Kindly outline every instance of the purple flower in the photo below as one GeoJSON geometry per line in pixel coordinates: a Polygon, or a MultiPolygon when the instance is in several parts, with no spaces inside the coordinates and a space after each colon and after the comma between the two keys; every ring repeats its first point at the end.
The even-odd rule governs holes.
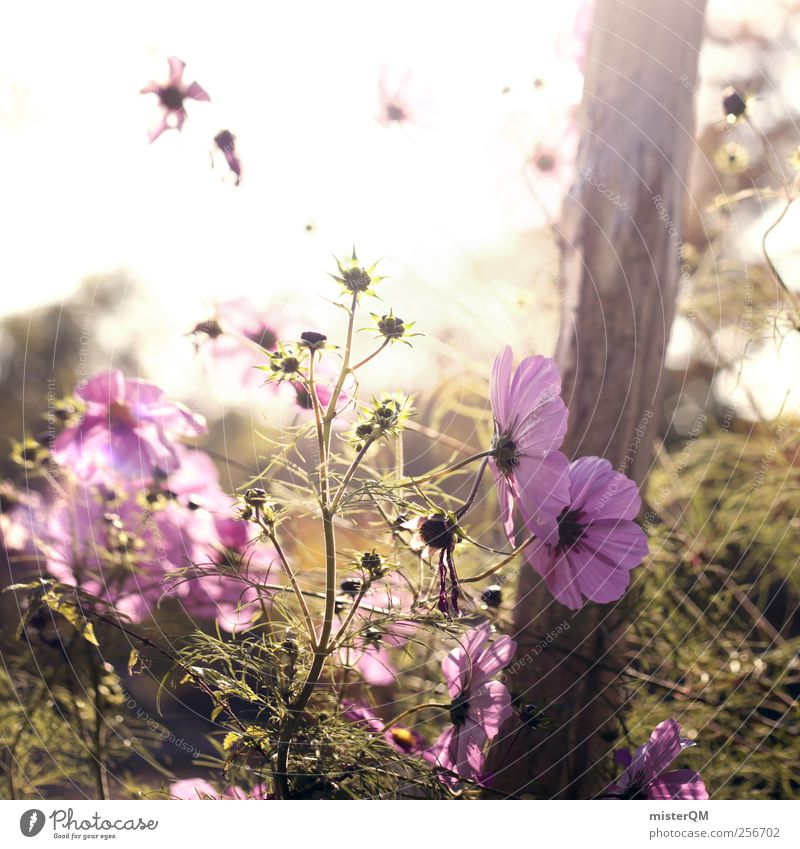
{"type": "Polygon", "coordinates": [[[616,760],[626,768],[618,780],[606,789],[606,796],[624,799],[673,800],[678,799],[708,799],[708,792],[699,774],[691,770],[675,770],[667,772],[668,768],[684,749],[695,744],[689,740],[680,737],[681,725],[673,718],[660,723],[653,731],[648,742],[641,746],[632,758],[628,749],[619,750],[616,760]]]}
{"type": "Polygon", "coordinates": [[[549,590],[558,601],[571,609],[580,609],[585,599],[605,603],[619,599],[628,587],[631,570],[640,564],[648,552],[647,538],[643,530],[633,521],[642,504],[635,483],[613,469],[609,461],[594,457],[585,457],[573,462],[569,468],[570,501],[558,517],[556,528],[530,545],[526,551],[527,560],[545,580],[549,590]]]}
{"type": "Polygon", "coordinates": [[[234,184],[238,186],[241,181],[242,171],[241,160],[236,150],[235,145],[236,137],[228,130],[221,130],[214,138],[214,144],[216,148],[223,156],[231,172],[234,176],[234,184]]]}
{"type": "Polygon", "coordinates": [[[439,738],[433,750],[435,763],[465,779],[480,783],[485,781],[483,749],[486,742],[494,738],[502,725],[512,714],[510,693],[501,682],[489,680],[510,662],[516,650],[516,643],[507,636],[502,636],[490,643],[490,628],[488,623],[467,632],[459,646],[448,654],[441,665],[452,702],[449,706],[451,725],[439,738]]]}
{"type": "Polygon", "coordinates": [[[209,102],[211,98],[197,82],[184,83],[183,78],[185,63],[176,57],[168,58],[169,74],[167,81],[163,83],[152,81],[142,88],[140,94],[156,94],[158,98],[158,113],[156,123],[149,135],[150,143],[154,142],[165,130],[172,128],[181,130],[185,121],[186,115],[183,102],[187,99],[209,102]]]}
{"type": "Polygon", "coordinates": [[[490,464],[496,481],[503,525],[510,539],[514,540],[513,508],[515,504],[527,527],[538,535],[552,531],[556,525],[556,518],[569,501],[566,457],[559,450],[567,428],[567,410],[560,396],[560,376],[554,361],[541,356],[533,356],[523,359],[512,376],[513,350],[507,346],[495,357],[491,385],[491,402],[495,425],[490,464]]]}
{"type": "Polygon", "coordinates": [[[78,425],[65,429],[54,441],[53,458],[60,464],[69,467],[83,482],[110,482],[117,474],[130,481],[139,482],[151,479],[154,469],[170,470],[178,465],[177,440],[182,437],[198,436],[206,431],[205,422],[201,416],[192,413],[181,404],[167,399],[162,389],[151,383],[136,379],[125,378],[118,369],[96,375],[74,392],[86,407],[78,425]]]}
{"type": "Polygon", "coordinates": [[[260,800],[271,799],[272,795],[268,792],[265,786],[261,784],[255,786],[248,792],[237,786],[228,786],[222,794],[206,780],[201,778],[189,778],[170,783],[169,796],[179,800],[196,800],[200,799],[225,800],[260,800]]]}

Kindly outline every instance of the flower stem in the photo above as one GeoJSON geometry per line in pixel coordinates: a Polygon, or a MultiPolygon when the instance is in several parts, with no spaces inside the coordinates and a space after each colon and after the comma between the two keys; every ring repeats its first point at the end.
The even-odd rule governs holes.
{"type": "Polygon", "coordinates": [[[474,501],[478,491],[483,475],[488,464],[489,457],[488,456],[483,459],[470,492],[463,506],[455,514],[457,519],[461,519],[468,511],[474,501]]]}
{"type": "Polygon", "coordinates": [[[354,371],[360,368],[370,361],[385,349],[388,344],[390,340],[387,337],[380,346],[376,350],[353,366],[351,370],[354,371]]]}
{"type": "Polygon", "coordinates": [[[507,556],[496,564],[485,571],[476,575],[461,579],[461,583],[470,583],[482,580],[490,576],[509,563],[535,540],[536,536],[532,535],[507,556]]]}
{"type": "Polygon", "coordinates": [[[409,477],[404,480],[396,482],[393,486],[398,487],[419,485],[441,477],[456,471],[480,459],[487,458],[492,454],[491,450],[487,450],[472,455],[454,464],[431,472],[419,478],[409,477]]]}
{"type": "Polygon", "coordinates": [[[282,549],[273,530],[268,532],[264,527],[277,553],[289,580],[293,591],[301,608],[309,638],[313,647],[317,648],[317,636],[315,627],[303,593],[300,588],[298,582],[289,562],[282,549]]]}
{"type": "Polygon", "coordinates": [[[438,709],[444,712],[448,710],[448,705],[440,703],[427,702],[412,707],[404,711],[385,724],[384,730],[387,730],[396,724],[401,720],[410,715],[424,709],[438,709]]]}

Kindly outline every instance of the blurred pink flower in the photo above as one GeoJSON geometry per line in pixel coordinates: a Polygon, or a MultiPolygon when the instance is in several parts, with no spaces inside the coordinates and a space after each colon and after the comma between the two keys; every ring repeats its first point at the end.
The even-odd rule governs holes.
{"type": "Polygon", "coordinates": [[[229,786],[221,793],[206,780],[201,778],[189,778],[170,783],[169,792],[172,797],[179,800],[195,800],[202,799],[225,800],[263,800],[272,798],[264,784],[255,785],[249,792],[237,786],[229,786]]]}
{"type": "MultiPolygon", "coordinates": [[[[451,726],[442,733],[433,749],[434,762],[462,778],[479,783],[485,782],[483,749],[486,742],[494,738],[502,725],[512,714],[510,693],[502,683],[490,679],[510,662],[517,648],[516,643],[507,636],[502,636],[490,643],[490,627],[488,623],[466,632],[458,646],[447,655],[442,664],[442,670],[452,702],[449,707],[451,726]]],[[[448,783],[455,783],[457,779],[447,776],[443,779],[448,783]]]]}
{"type": "Polygon", "coordinates": [[[265,375],[255,367],[264,364],[265,358],[258,350],[259,346],[269,353],[275,350],[278,340],[287,334],[286,319],[276,311],[265,312],[256,306],[252,300],[245,296],[219,303],[214,319],[197,323],[192,332],[196,350],[205,368],[229,382],[234,381],[243,388],[250,390],[262,386],[265,375]]]}
{"type": "Polygon", "coordinates": [[[414,125],[421,128],[430,128],[434,109],[430,92],[414,80],[410,71],[406,71],[399,77],[384,69],[378,80],[378,108],[377,121],[386,127],[414,125]]]}
{"type": "Polygon", "coordinates": [[[210,102],[210,97],[197,82],[184,83],[183,78],[185,63],[176,57],[168,58],[169,75],[166,82],[151,81],[141,89],[141,94],[155,94],[158,99],[158,111],[155,125],[148,135],[150,143],[154,142],[165,130],[174,128],[180,131],[185,121],[186,115],[183,102],[187,99],[210,102]]]}
{"type": "Polygon", "coordinates": [[[18,489],[10,482],[2,481],[0,485],[0,545],[11,559],[22,554],[35,555],[35,541],[36,532],[45,519],[45,508],[43,499],[38,492],[30,489],[27,493],[18,489]]]}
{"type": "Polygon", "coordinates": [[[603,603],[615,601],[623,595],[630,581],[630,570],[641,564],[649,549],[645,532],[633,521],[641,508],[641,500],[635,483],[613,469],[609,461],[595,457],[585,457],[574,461],[569,468],[570,501],[558,517],[556,528],[535,541],[526,549],[526,559],[545,580],[549,590],[558,601],[572,609],[580,609],[586,599],[603,603]]]}
{"type": "Polygon", "coordinates": [[[205,420],[181,404],[167,399],[162,389],[149,382],[124,377],[118,369],[97,374],[75,390],[75,396],[85,404],[85,410],[78,424],[62,431],[54,442],[52,455],[56,462],[67,467],[83,482],[110,482],[118,475],[132,482],[150,481],[156,468],[169,469],[178,465],[178,438],[196,436],[206,432],[205,420]]]}
{"type": "Polygon", "coordinates": [[[535,534],[548,533],[555,529],[557,516],[569,502],[568,460],[559,450],[567,430],[568,413],[560,395],[560,375],[553,360],[540,356],[525,357],[513,373],[513,350],[507,345],[495,358],[490,389],[491,403],[495,426],[490,464],[497,486],[502,521],[509,539],[514,540],[514,506],[519,511],[526,526],[535,534]]]}
{"type": "Polygon", "coordinates": [[[625,767],[621,776],[607,788],[605,795],[622,799],[683,800],[708,800],[708,792],[699,774],[691,769],[666,771],[684,749],[696,744],[680,736],[681,726],[674,718],[662,722],[654,729],[648,742],[642,745],[632,758],[629,749],[622,749],[617,754],[617,761],[625,767]]]}

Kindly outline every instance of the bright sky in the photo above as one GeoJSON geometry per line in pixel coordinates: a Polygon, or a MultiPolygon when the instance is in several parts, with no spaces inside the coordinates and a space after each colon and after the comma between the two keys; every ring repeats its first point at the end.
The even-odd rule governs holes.
{"type": "MultiPolygon", "coordinates": [[[[486,328],[479,340],[487,363],[500,341],[519,341],[517,292],[529,287],[532,274],[553,271],[552,247],[525,235],[542,219],[522,180],[521,165],[534,136],[520,130],[520,115],[537,115],[545,132],[580,95],[580,74],[564,57],[579,0],[563,2],[318,2],[276,3],[140,2],[133,5],[54,1],[4,4],[0,16],[0,205],[2,312],[13,312],[66,297],[88,274],[127,270],[153,300],[132,302],[105,342],[143,326],[160,347],[144,351],[148,369],[168,386],[178,384],[189,351],[179,334],[207,312],[212,301],[247,293],[262,302],[301,297],[306,315],[319,314],[332,290],[324,273],[354,241],[363,260],[386,256],[386,300],[407,318],[424,319],[430,335],[443,324],[486,328]],[[212,104],[190,102],[184,133],[168,132],[150,146],[146,140],[155,100],[138,92],[149,79],[162,79],[170,54],[187,61],[186,80],[196,79],[211,95],[212,104]],[[376,121],[378,79],[402,80],[411,69],[407,90],[430,102],[424,127],[384,127],[376,121]],[[223,127],[233,131],[245,167],[242,185],[234,187],[208,165],[212,138],[223,127]]],[[[525,312],[525,334],[546,354],[553,344],[553,312],[525,312]]],[[[751,7],[737,1],[736,21],[751,7]]]]}

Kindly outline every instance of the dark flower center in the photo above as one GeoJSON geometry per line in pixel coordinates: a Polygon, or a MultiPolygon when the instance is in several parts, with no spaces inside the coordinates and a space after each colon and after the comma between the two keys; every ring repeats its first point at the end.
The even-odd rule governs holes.
{"type": "Polygon", "coordinates": [[[555,157],[549,153],[541,153],[534,157],[534,164],[537,169],[542,172],[549,172],[555,169],[556,162],[555,157]]]}
{"type": "Polygon", "coordinates": [[[170,85],[158,89],[158,96],[162,105],[170,111],[180,111],[183,107],[184,95],[180,88],[174,85],[170,85]]]}
{"type": "Polygon", "coordinates": [[[495,434],[491,444],[491,451],[497,465],[501,472],[506,476],[510,475],[518,464],[520,454],[514,442],[509,435],[501,434],[495,434]]]}
{"type": "Polygon", "coordinates": [[[567,510],[565,509],[557,519],[559,536],[559,545],[563,548],[570,548],[578,542],[584,533],[585,525],[577,520],[581,511],[575,510],[567,510]]]}
{"type": "Polygon", "coordinates": [[[449,712],[450,720],[453,725],[460,726],[464,724],[468,716],[469,710],[469,701],[468,694],[463,692],[454,699],[449,708],[449,712]]]}
{"type": "Polygon", "coordinates": [[[214,137],[214,141],[219,148],[223,150],[233,150],[234,146],[234,136],[229,130],[222,130],[214,137]]]}
{"type": "Polygon", "coordinates": [[[648,798],[644,788],[639,787],[637,784],[631,784],[621,793],[619,798],[625,800],[646,799],[648,798]]]}
{"type": "Polygon", "coordinates": [[[276,333],[272,329],[265,327],[260,331],[252,333],[246,335],[250,340],[255,342],[265,349],[268,350],[273,350],[278,340],[276,333]]]}
{"type": "Polygon", "coordinates": [[[443,518],[428,518],[423,521],[418,530],[420,537],[425,544],[434,549],[449,549],[453,547],[454,538],[453,529],[449,523],[443,518]]]}
{"type": "Polygon", "coordinates": [[[747,110],[747,104],[744,98],[740,93],[733,89],[729,88],[723,94],[723,100],[722,102],[724,114],[734,118],[738,118],[745,114],[747,110]]]}
{"type": "Polygon", "coordinates": [[[112,425],[121,425],[129,427],[135,427],[136,421],[133,413],[128,405],[123,402],[115,401],[109,405],[109,418],[112,425]]]}
{"type": "Polygon", "coordinates": [[[386,108],[386,115],[388,120],[390,121],[403,122],[406,118],[406,114],[402,107],[392,103],[389,103],[386,108]]]}

